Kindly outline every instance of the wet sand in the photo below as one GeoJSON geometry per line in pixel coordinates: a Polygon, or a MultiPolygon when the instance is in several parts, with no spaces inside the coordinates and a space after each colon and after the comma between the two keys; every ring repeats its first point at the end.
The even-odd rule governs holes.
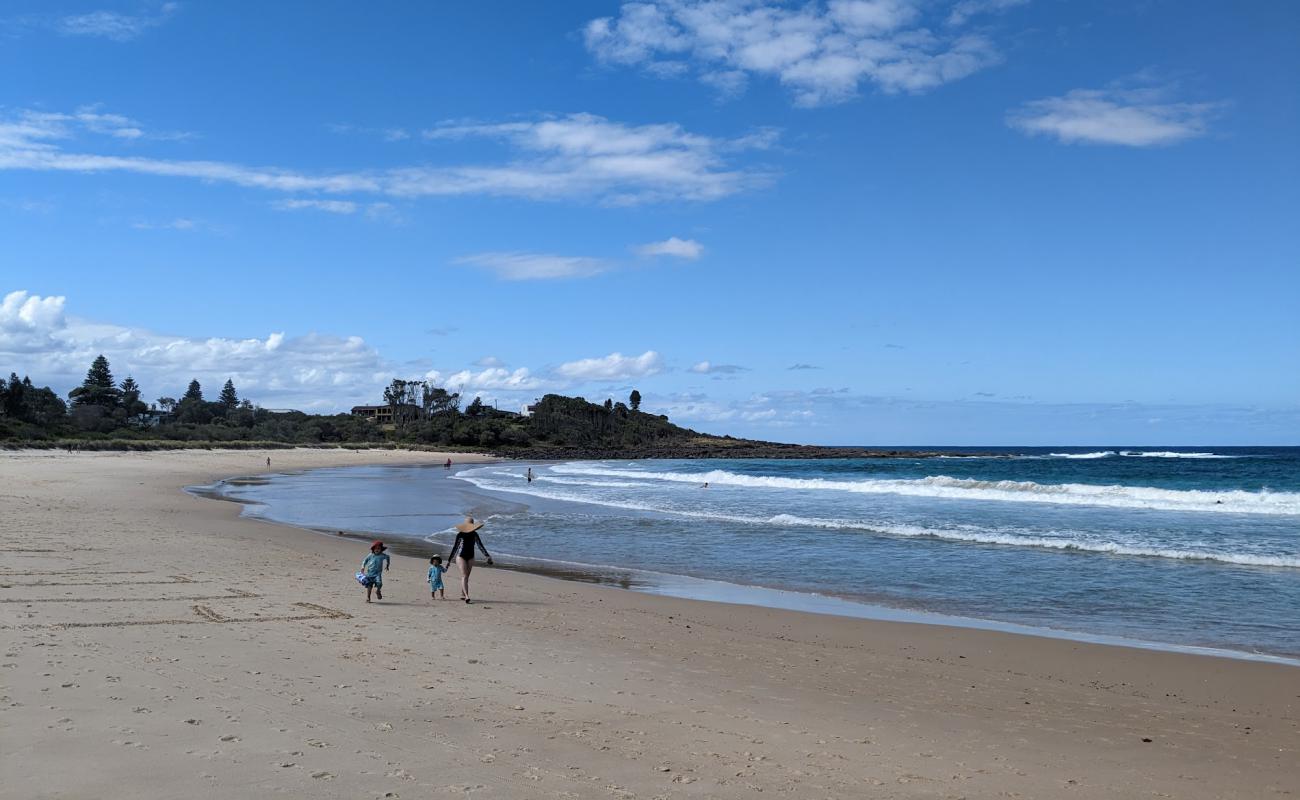
{"type": "MultiPolygon", "coordinates": [[[[655,596],[484,567],[474,572],[475,604],[429,601],[423,561],[395,554],[382,603],[368,604],[352,577],[365,544],[238,517],[239,506],[184,493],[182,486],[265,472],[265,452],[184,451],[129,454],[10,453],[0,456],[1,568],[0,763],[7,796],[60,798],[149,797],[560,797],[913,797],[1290,797],[1300,788],[1300,669],[1281,665],[1054,640],[996,632],[835,617],[655,596]]],[[[439,453],[271,451],[274,470],[345,464],[442,462],[439,453]]]]}

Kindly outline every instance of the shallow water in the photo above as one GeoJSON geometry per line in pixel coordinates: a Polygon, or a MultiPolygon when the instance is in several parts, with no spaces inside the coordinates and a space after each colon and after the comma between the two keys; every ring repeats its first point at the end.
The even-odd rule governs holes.
{"type": "Polygon", "coordinates": [[[302,526],[411,537],[444,545],[460,511],[487,510],[492,516],[485,538],[490,548],[534,563],[596,571],[637,570],[657,576],[640,587],[688,594],[718,584],[772,588],[876,605],[1105,637],[1300,656],[1300,449],[1049,448],[1015,451],[998,458],[927,459],[620,461],[533,464],[534,482],[525,481],[526,464],[512,462],[468,467],[449,474],[441,468],[343,468],[274,477],[264,485],[225,486],[224,495],[255,503],[249,513],[302,526]],[[446,507],[448,491],[458,514],[433,513],[446,507]]]}

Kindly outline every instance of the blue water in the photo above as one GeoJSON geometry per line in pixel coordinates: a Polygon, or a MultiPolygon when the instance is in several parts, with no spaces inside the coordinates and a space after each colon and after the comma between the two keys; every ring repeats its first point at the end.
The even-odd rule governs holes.
{"type": "Polygon", "coordinates": [[[638,570],[837,597],[854,601],[1093,635],[1282,655],[1300,655],[1300,448],[1115,448],[1008,449],[997,457],[921,459],[616,461],[533,464],[534,482],[525,481],[526,464],[512,462],[469,467],[448,476],[442,469],[350,468],[281,476],[265,486],[238,487],[230,493],[264,504],[256,513],[285,522],[447,540],[452,517],[433,515],[433,488],[457,485],[487,500],[465,499],[464,505],[496,508],[484,536],[493,552],[552,562],[638,570]]]}

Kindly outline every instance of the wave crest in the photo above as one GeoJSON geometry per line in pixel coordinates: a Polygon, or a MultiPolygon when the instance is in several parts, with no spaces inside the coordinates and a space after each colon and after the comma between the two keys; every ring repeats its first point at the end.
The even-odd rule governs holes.
{"type": "Polygon", "coordinates": [[[874,521],[810,517],[784,513],[768,517],[722,513],[715,511],[670,508],[654,504],[620,499],[591,497],[560,491],[549,491],[536,485],[499,485],[487,476],[462,473],[457,477],[483,489],[502,491],[556,500],[593,504],[608,507],[665,514],[681,517],[777,527],[804,527],[862,532],[877,535],[1004,546],[1040,548],[1060,551],[1197,561],[1209,561],[1250,566],[1300,568],[1300,556],[1216,551],[1207,549],[1187,549],[1145,546],[1114,541],[1072,532],[1064,532],[1058,537],[1010,529],[988,528],[972,525],[935,528],[874,521]]]}
{"type": "Polygon", "coordinates": [[[1238,490],[1218,491],[1165,489],[1154,487],[1071,483],[1059,484],[1042,484],[1030,481],[990,481],[940,475],[917,479],[872,479],[857,481],[748,475],[719,470],[697,473],[663,472],[611,468],[597,465],[567,464],[553,466],[552,471],[559,474],[696,484],[804,491],[831,491],[985,501],[1048,503],[1138,509],[1216,513],[1240,513],[1278,515],[1300,515],[1300,493],[1238,490]]]}

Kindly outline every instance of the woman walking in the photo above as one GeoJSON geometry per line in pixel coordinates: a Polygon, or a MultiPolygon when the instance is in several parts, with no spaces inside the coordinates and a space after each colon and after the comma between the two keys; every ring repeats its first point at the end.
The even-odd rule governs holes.
{"type": "Polygon", "coordinates": [[[467,517],[465,522],[456,526],[457,536],[447,560],[457,562],[461,575],[461,597],[467,604],[471,602],[469,591],[469,577],[474,565],[476,546],[487,559],[487,564],[492,566],[493,562],[477,531],[482,527],[484,523],[475,521],[472,517],[467,517]]]}

